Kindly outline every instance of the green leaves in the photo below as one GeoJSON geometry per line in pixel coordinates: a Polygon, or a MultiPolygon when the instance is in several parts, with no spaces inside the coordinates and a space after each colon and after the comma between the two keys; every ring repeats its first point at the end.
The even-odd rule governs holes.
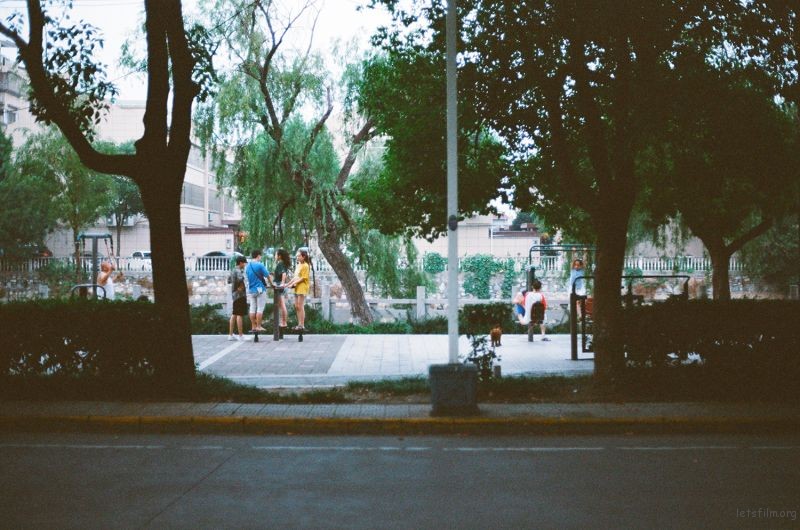
{"type": "MultiPolygon", "coordinates": [[[[102,48],[104,42],[97,28],[87,23],[69,24],[67,16],[57,19],[47,17],[47,23],[43,63],[48,81],[52,85],[55,97],[64,105],[68,113],[78,126],[90,139],[93,135],[93,127],[99,123],[104,112],[108,110],[108,104],[118,93],[116,87],[106,78],[105,65],[96,61],[94,56],[98,48],[102,48]]],[[[51,109],[41,104],[35,94],[31,93],[31,112],[41,121],[48,125],[52,123],[51,109]]]]}
{"type": "Polygon", "coordinates": [[[74,151],[60,133],[53,130],[30,136],[18,152],[17,161],[20,174],[25,175],[37,193],[49,200],[49,218],[58,220],[68,225],[76,234],[84,227],[92,223],[102,214],[108,203],[110,196],[111,178],[94,172],[83,166],[74,151]]]}
{"type": "Polygon", "coordinates": [[[461,263],[461,270],[464,274],[464,280],[463,287],[466,293],[474,296],[480,299],[491,299],[490,285],[490,281],[493,275],[503,270],[503,264],[492,256],[487,254],[476,254],[463,259],[461,263]]]}
{"type": "MultiPolygon", "coordinates": [[[[446,213],[446,178],[444,60],[440,55],[414,49],[402,49],[371,58],[364,67],[364,79],[360,86],[359,109],[375,121],[378,132],[386,137],[382,169],[376,174],[360,174],[350,192],[353,199],[367,210],[372,224],[385,233],[411,235],[433,239],[445,230],[446,213]],[[392,211],[391,217],[383,214],[387,211],[392,211]]],[[[473,110],[468,92],[460,105],[459,116],[461,132],[459,136],[459,209],[466,214],[476,212],[487,213],[492,211],[489,201],[503,194],[508,170],[502,145],[482,124],[473,110]]]]}

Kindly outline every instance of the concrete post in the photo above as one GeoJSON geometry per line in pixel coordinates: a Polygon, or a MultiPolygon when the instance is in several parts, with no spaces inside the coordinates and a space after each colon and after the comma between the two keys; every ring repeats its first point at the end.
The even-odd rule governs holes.
{"type": "Polygon", "coordinates": [[[416,320],[423,320],[426,316],[426,307],[425,303],[426,293],[426,288],[423,286],[417,286],[416,291],[416,320]]]}

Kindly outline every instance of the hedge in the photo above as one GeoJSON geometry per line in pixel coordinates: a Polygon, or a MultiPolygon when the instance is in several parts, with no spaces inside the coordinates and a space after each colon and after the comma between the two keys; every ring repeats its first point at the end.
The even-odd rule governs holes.
{"type": "Polygon", "coordinates": [[[671,364],[687,359],[690,354],[697,354],[705,365],[711,368],[778,372],[788,370],[794,373],[800,373],[800,303],[792,301],[755,300],[711,301],[670,301],[649,306],[629,308],[624,311],[623,341],[629,364],[636,366],[654,366],[671,364]]]}
{"type": "Polygon", "coordinates": [[[168,335],[175,331],[166,326],[158,308],[148,302],[128,302],[47,300],[35,302],[14,302],[0,305],[0,376],[26,376],[55,375],[73,377],[88,375],[105,379],[148,377],[158,373],[169,353],[163,346],[168,335]]]}
{"type": "Polygon", "coordinates": [[[485,335],[489,333],[492,328],[499,325],[506,333],[523,332],[527,333],[527,328],[512,322],[512,306],[508,303],[493,303],[485,304],[465,305],[459,312],[459,329],[461,333],[472,335],[485,335]]]}

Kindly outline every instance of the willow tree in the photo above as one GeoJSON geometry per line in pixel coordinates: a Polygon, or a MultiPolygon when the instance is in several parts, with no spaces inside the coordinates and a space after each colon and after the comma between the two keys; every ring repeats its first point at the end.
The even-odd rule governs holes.
{"type": "Polygon", "coordinates": [[[145,0],[145,35],[147,47],[147,93],[143,135],[135,144],[135,154],[107,154],[96,149],[92,142],[91,128],[108,105],[107,100],[115,91],[93,53],[102,45],[97,28],[82,22],[75,24],[54,12],[46,12],[40,0],[28,0],[25,13],[16,13],[0,24],[0,33],[15,44],[30,81],[32,102],[31,110],[39,121],[57,126],[85,166],[97,172],[130,177],[139,187],[150,226],[155,303],[162,308],[165,320],[161,325],[168,326],[172,333],[165,335],[170,341],[162,346],[168,353],[162,376],[177,384],[189,382],[194,376],[188,297],[184,267],[180,215],[180,199],[190,145],[191,111],[193,101],[200,91],[198,58],[203,55],[199,40],[188,35],[202,36],[200,27],[191,32],[184,28],[181,0],[145,0]]]}
{"type": "Polygon", "coordinates": [[[701,65],[696,72],[685,72],[678,86],[672,92],[674,109],[662,149],[664,168],[651,193],[652,209],[673,208],[693,234],[701,239],[711,257],[713,294],[715,299],[730,300],[729,262],[733,254],[764,234],[774,225],[797,208],[800,168],[797,150],[797,125],[794,113],[776,103],[773,94],[764,90],[754,73],[735,68],[715,69],[701,65]]]}
{"type": "MultiPolygon", "coordinates": [[[[263,0],[218,0],[210,12],[211,20],[222,20],[216,30],[231,58],[231,70],[220,73],[220,87],[213,103],[199,112],[198,131],[205,142],[217,150],[218,174],[236,189],[244,210],[245,226],[256,244],[303,242],[309,231],[315,233],[321,251],[337,275],[349,300],[353,316],[363,323],[372,322],[372,316],[349,258],[342,249],[343,239],[353,224],[349,215],[344,192],[360,150],[374,135],[373,121],[362,118],[354,129],[346,133],[346,152],[340,160],[333,149],[328,124],[334,110],[334,80],[323,64],[323,58],[313,51],[313,29],[319,14],[317,2],[309,1],[300,5],[263,0]],[[301,39],[305,43],[300,50],[289,44],[289,39],[301,39]],[[311,30],[303,37],[304,25],[310,21],[311,30]]],[[[336,114],[347,125],[353,122],[347,112],[336,114]]]]}

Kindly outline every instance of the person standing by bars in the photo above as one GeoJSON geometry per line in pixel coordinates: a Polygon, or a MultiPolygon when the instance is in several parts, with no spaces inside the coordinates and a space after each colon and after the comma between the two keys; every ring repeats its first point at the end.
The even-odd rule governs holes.
{"type": "MultiPolygon", "coordinates": [[[[285,249],[281,248],[276,251],[276,262],[273,274],[273,280],[277,288],[283,287],[289,280],[289,276],[291,272],[291,259],[288,252],[285,249]]],[[[280,327],[287,327],[288,317],[288,313],[285,301],[285,290],[276,298],[278,303],[280,327]]]]}
{"type": "Polygon", "coordinates": [[[305,299],[309,292],[310,286],[310,258],[307,250],[301,249],[296,253],[297,263],[294,278],[287,284],[287,288],[294,287],[295,291],[295,306],[298,322],[294,330],[301,331],[305,329],[304,325],[305,321],[305,308],[304,310],[305,299]]]}

